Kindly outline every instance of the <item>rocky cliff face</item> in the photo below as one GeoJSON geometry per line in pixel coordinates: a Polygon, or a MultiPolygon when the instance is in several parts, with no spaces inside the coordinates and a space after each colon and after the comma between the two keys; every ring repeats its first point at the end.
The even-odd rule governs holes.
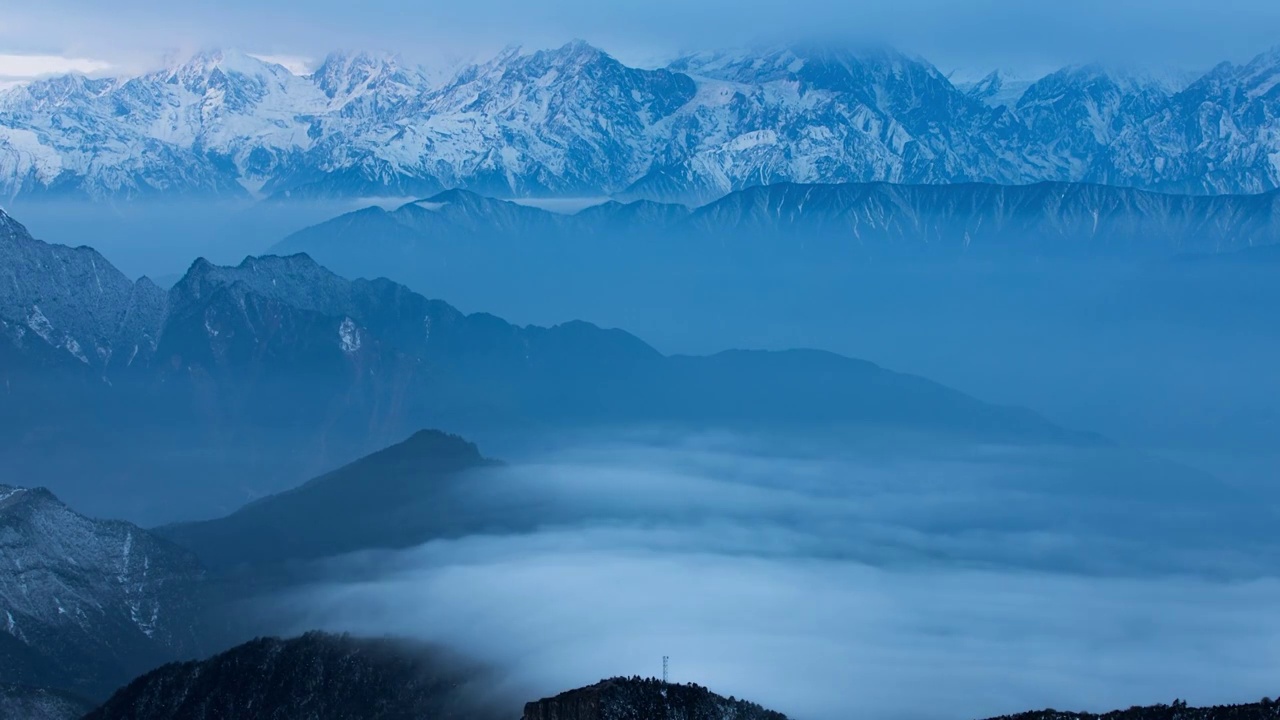
{"type": "Polygon", "coordinates": [[[51,359],[99,376],[150,358],[165,314],[165,292],[147,278],[132,282],[96,251],[86,246],[74,248],[44,243],[32,238],[24,226],[0,210],[0,341],[21,348],[39,347],[51,359]]]}
{"type": "Polygon", "coordinates": [[[71,689],[87,695],[103,695],[142,670],[168,660],[198,653],[197,593],[203,572],[193,555],[128,523],[94,520],[74,512],[45,490],[0,486],[0,676],[11,682],[71,689]]]}
{"type": "Polygon", "coordinates": [[[566,692],[554,697],[528,703],[524,709],[522,720],[786,720],[786,716],[745,700],[722,697],[705,688],[691,684],[671,684],[652,679],[630,678],[612,678],[590,686],[566,692]]]}

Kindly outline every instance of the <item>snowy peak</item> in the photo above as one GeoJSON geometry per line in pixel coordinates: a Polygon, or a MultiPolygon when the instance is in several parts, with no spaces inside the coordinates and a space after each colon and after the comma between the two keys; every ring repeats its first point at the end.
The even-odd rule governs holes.
{"type": "Polygon", "coordinates": [[[197,53],[185,61],[177,64],[168,71],[168,77],[182,81],[192,80],[198,78],[207,78],[215,74],[255,76],[274,73],[274,69],[282,67],[276,64],[267,62],[236,49],[208,49],[197,53]]]}
{"type": "Polygon", "coordinates": [[[233,110],[249,110],[273,89],[284,90],[295,84],[296,76],[283,66],[261,60],[237,50],[209,50],[198,54],[186,62],[158,74],[166,83],[178,85],[188,92],[216,102],[219,98],[233,110]]]}
{"type": "Polygon", "coordinates": [[[1094,182],[1178,192],[1259,192],[1280,186],[1280,135],[1274,131],[1280,74],[1277,52],[1266,53],[1243,65],[1222,64],[1193,84],[1177,73],[1132,73],[1092,66],[1066,68],[1035,80],[1004,72],[948,78],[929,62],[887,48],[808,44],[694,53],[657,70],[631,68],[597,47],[579,40],[554,49],[527,52],[514,47],[448,75],[408,65],[389,55],[359,52],[333,53],[308,77],[234,50],[209,50],[159,72],[124,80],[65,75],[0,93],[0,195],[54,194],[96,198],[154,195],[317,197],[426,194],[459,186],[498,196],[576,197],[621,194],[658,200],[703,201],[749,185],[778,182],[1025,183],[1041,181],[1094,182]]]}
{"type": "Polygon", "coordinates": [[[808,73],[813,76],[834,72],[848,76],[860,73],[862,68],[868,66],[904,66],[914,61],[888,47],[851,47],[828,44],[805,44],[762,46],[745,49],[726,49],[694,53],[678,59],[669,65],[671,69],[708,78],[750,84],[768,83],[783,80],[794,80],[808,73]]]}
{"type": "Polygon", "coordinates": [[[1188,86],[1183,94],[1194,99],[1211,99],[1217,102],[1236,105],[1254,101],[1273,102],[1280,101],[1280,45],[1269,51],[1258,55],[1245,64],[1221,63],[1201,78],[1188,86]]]}
{"type": "Polygon", "coordinates": [[[0,209],[0,241],[13,242],[20,238],[27,239],[31,237],[25,226],[20,223],[9,215],[2,209],[0,209]]]}
{"type": "Polygon", "coordinates": [[[596,64],[604,64],[618,66],[623,65],[604,51],[591,45],[583,40],[577,39],[569,42],[558,48],[550,50],[539,50],[529,56],[530,64],[565,69],[583,68],[596,64]]]}
{"type": "Polygon", "coordinates": [[[402,68],[397,58],[391,55],[366,52],[336,52],[328,55],[311,77],[313,82],[330,98],[348,97],[376,90],[386,82],[396,82],[402,84],[414,84],[412,74],[402,68]]]}
{"type": "Polygon", "coordinates": [[[0,94],[0,111],[10,106],[16,110],[41,111],[66,107],[75,107],[80,104],[96,102],[120,85],[118,80],[111,78],[94,78],[74,73],[38,79],[12,89],[6,94],[0,94]]]}
{"type": "Polygon", "coordinates": [[[1042,77],[1004,69],[996,69],[975,78],[962,72],[954,72],[947,77],[956,87],[970,97],[994,108],[1014,108],[1019,100],[1031,85],[1042,77]]]}

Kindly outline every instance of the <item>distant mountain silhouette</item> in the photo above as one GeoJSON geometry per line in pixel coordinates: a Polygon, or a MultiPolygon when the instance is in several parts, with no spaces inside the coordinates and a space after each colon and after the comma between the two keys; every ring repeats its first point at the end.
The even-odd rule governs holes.
{"type": "Polygon", "coordinates": [[[307,560],[367,549],[405,547],[420,544],[435,537],[448,536],[475,529],[466,524],[466,510],[449,501],[450,483],[465,482],[465,472],[496,464],[482,457],[474,445],[458,437],[434,431],[421,431],[404,441],[282,493],[262,498],[222,519],[159,528],[158,533],[192,550],[212,567],[225,567],[242,563],[266,565],[288,560],[307,560]]]}
{"type": "Polygon", "coordinates": [[[392,271],[395,263],[437,263],[484,254],[474,243],[485,240],[494,263],[505,252],[547,256],[572,252],[594,257],[603,247],[623,266],[659,251],[667,263],[692,260],[744,263],[759,257],[855,262],[879,258],[1038,257],[1167,257],[1184,252],[1219,252],[1280,243],[1280,192],[1255,195],[1171,195],[1103,185],[1052,183],[1007,186],[970,183],[939,185],[896,185],[887,183],[807,185],[786,183],[745,188],[690,211],[686,206],[642,201],[629,204],[610,202],[565,215],[455,189],[387,211],[377,207],[356,211],[292,234],[273,249],[282,254],[305,252],[340,272],[392,271]]]}

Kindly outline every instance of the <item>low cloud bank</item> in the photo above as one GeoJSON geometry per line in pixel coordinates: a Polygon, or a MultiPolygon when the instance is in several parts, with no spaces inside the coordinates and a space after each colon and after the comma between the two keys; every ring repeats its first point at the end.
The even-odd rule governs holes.
{"type": "Polygon", "coordinates": [[[298,627],[409,635],[457,647],[502,669],[506,691],[532,699],[617,674],[659,675],[662,655],[672,656],[673,681],[694,682],[810,720],[868,715],[887,718],[972,718],[1041,707],[1100,710],[1184,698],[1194,703],[1249,701],[1275,692],[1273,671],[1280,656],[1280,581],[1263,571],[1271,552],[1247,533],[1231,536],[1228,507],[1214,507],[1211,493],[1175,497],[1141,485],[1133,495],[1101,494],[1072,484],[1074,460],[1046,452],[993,448],[870,460],[842,451],[793,453],[731,438],[660,447],[621,442],[593,443],[474,479],[461,492],[466,506],[501,506],[541,513],[547,519],[536,533],[476,535],[393,553],[371,553],[330,562],[333,580],[278,601],[295,611],[298,627]],[[1127,503],[1146,497],[1146,514],[1132,517],[1127,503]],[[1216,522],[1214,532],[1198,532],[1194,523],[1216,522]]]}

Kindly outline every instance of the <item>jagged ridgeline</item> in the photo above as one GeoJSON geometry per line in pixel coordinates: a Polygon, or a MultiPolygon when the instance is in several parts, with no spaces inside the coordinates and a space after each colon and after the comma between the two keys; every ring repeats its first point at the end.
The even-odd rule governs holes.
{"type": "Polygon", "coordinates": [[[1160,259],[1187,254],[1219,254],[1280,243],[1280,194],[1200,196],[1165,194],[1098,185],[1055,183],[1013,186],[968,183],[942,186],[874,184],[804,185],[787,183],[739,190],[698,208],[647,201],[601,203],[569,215],[453,189],[391,210],[371,206],[294,233],[273,248],[280,254],[306,252],[331,267],[363,273],[406,273],[405,263],[422,270],[474,258],[481,267],[497,267],[505,255],[549,261],[540,271],[552,273],[565,264],[601,273],[615,266],[659,268],[679,263],[706,263],[708,267],[740,266],[765,254],[770,262],[807,260],[821,265],[842,260],[852,268],[872,259],[1160,259]]]}
{"type": "Polygon", "coordinates": [[[236,51],[213,51],[139,77],[97,78],[69,75],[43,79],[0,94],[0,192],[9,197],[301,197],[424,196],[457,186],[495,195],[590,195],[622,193],[649,198],[709,198],[750,185],[781,182],[1024,183],[1042,181],[1093,182],[1190,193],[1260,192],[1280,187],[1273,119],[1278,115],[1280,51],[1266,52],[1245,63],[1221,63],[1197,78],[1146,77],[1096,66],[1063,68],[1012,94],[998,77],[956,85],[928,61],[884,48],[858,49],[810,44],[694,53],[655,70],[629,67],[601,50],[578,42],[534,53],[511,48],[482,63],[427,70],[381,55],[334,53],[308,76],[236,51]]]}
{"type": "Polygon", "coordinates": [[[1033,442],[1097,444],[1098,438],[1061,428],[1025,409],[991,405],[919,377],[892,372],[871,363],[820,351],[729,351],[707,356],[664,355],[627,332],[574,321],[552,327],[516,326],[488,314],[467,314],[386,279],[348,281],[303,255],[251,258],[232,268],[200,260],[166,293],[146,279],[132,282],[94,250],[43,244],[5,214],[0,217],[0,375],[7,401],[0,405],[0,426],[19,430],[0,443],[13,468],[27,472],[29,484],[76,483],[76,457],[52,450],[73,440],[78,452],[92,455],[99,473],[75,487],[74,504],[104,515],[175,521],[174,502],[200,507],[207,517],[236,509],[246,497],[238,488],[250,471],[258,487],[276,491],[400,440],[423,427],[448,428],[475,439],[506,430],[526,432],[650,423],[788,429],[863,425],[1033,442]],[[111,505],[100,505],[101,477],[129,477],[131,494],[108,493],[111,505]],[[172,454],[139,454],[126,449],[142,446],[182,449],[172,454]],[[219,463],[190,462],[188,457],[218,457],[219,463]],[[188,480],[179,488],[170,481],[176,472],[188,480]]]}

